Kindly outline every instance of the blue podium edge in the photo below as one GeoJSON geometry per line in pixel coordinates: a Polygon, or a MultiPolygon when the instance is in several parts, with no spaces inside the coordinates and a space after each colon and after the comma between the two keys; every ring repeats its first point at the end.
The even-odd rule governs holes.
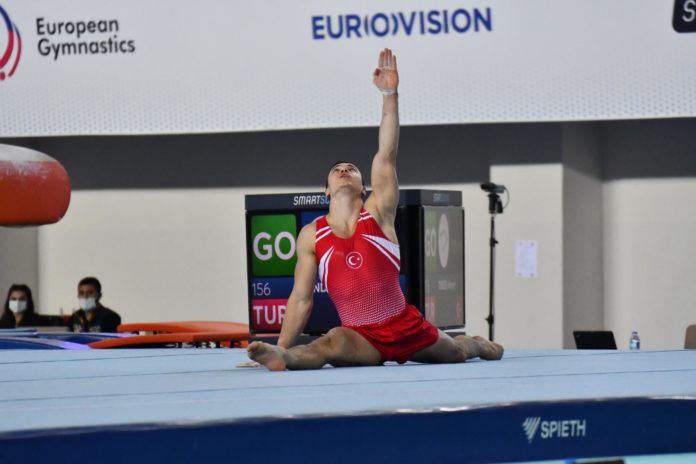
{"type": "Polygon", "coordinates": [[[389,462],[431,462],[437,459],[456,459],[462,462],[489,463],[611,456],[628,456],[696,452],[696,396],[667,397],[601,398],[596,399],[461,406],[456,405],[427,408],[280,417],[273,416],[210,421],[181,421],[17,431],[0,433],[0,461],[10,460],[27,461],[69,458],[79,449],[81,454],[98,451],[100,462],[189,461],[208,459],[257,459],[261,456],[281,453],[285,462],[305,462],[313,457],[354,464],[355,460],[389,462]]]}

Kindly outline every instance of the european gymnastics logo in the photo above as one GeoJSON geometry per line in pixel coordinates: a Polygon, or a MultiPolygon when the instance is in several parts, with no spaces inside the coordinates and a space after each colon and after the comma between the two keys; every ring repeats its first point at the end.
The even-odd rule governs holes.
{"type": "Polygon", "coordinates": [[[15,72],[21,56],[21,37],[18,28],[11,20],[9,16],[2,6],[0,6],[0,16],[2,16],[2,21],[0,21],[0,50],[2,53],[0,56],[0,81],[4,81],[6,77],[12,77],[15,72]],[[7,31],[7,42],[4,51],[2,49],[3,28],[2,23],[7,31]],[[10,68],[6,73],[6,66],[10,68]]]}

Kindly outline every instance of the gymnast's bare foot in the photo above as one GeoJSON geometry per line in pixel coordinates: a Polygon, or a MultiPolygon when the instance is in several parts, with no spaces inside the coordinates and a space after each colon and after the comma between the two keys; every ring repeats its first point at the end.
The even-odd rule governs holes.
{"type": "Polygon", "coordinates": [[[283,356],[285,349],[277,346],[258,341],[250,344],[247,349],[249,358],[263,365],[268,369],[272,371],[279,371],[286,370],[287,366],[283,356]]]}
{"type": "Polygon", "coordinates": [[[477,341],[478,341],[480,349],[479,354],[479,358],[486,360],[498,360],[502,358],[504,350],[502,345],[488,340],[483,337],[479,336],[472,337],[477,341]]]}

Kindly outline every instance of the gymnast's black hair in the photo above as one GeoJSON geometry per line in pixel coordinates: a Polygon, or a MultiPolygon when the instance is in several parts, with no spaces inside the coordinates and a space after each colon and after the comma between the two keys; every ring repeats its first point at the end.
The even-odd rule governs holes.
{"type": "MultiPolygon", "coordinates": [[[[339,160],[340,161],[335,161],[331,166],[329,170],[329,174],[330,174],[332,170],[336,165],[343,164],[350,164],[353,166],[362,174],[359,168],[353,163],[352,162],[339,160]]],[[[328,174],[327,177],[325,188],[328,188],[328,174]]],[[[363,180],[363,187],[364,185],[364,178],[363,180]]]]}

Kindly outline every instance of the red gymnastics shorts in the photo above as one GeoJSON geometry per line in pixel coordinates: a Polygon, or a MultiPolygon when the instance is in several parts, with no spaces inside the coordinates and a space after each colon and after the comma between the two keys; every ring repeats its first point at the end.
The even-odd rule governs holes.
{"type": "Polygon", "coordinates": [[[347,327],[361,335],[377,349],[381,355],[381,362],[395,361],[401,364],[406,362],[416,353],[432,345],[438,340],[439,330],[425,319],[415,306],[407,304],[405,310],[401,313],[380,323],[360,326],[347,327]]]}

